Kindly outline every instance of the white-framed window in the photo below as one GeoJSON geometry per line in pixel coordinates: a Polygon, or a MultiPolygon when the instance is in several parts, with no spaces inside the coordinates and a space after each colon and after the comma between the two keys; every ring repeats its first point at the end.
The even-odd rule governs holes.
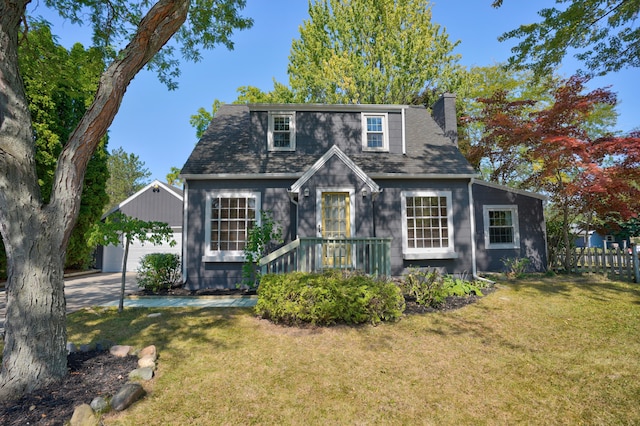
{"type": "Polygon", "coordinates": [[[260,222],[260,193],[247,191],[216,191],[208,194],[206,199],[205,232],[205,251],[204,260],[213,262],[220,261],[244,261],[244,250],[249,229],[260,222]]]}
{"type": "Polygon", "coordinates": [[[454,248],[452,201],[451,191],[403,191],[401,195],[403,243],[403,255],[404,259],[457,258],[454,248]]]}
{"type": "Polygon", "coordinates": [[[268,125],[268,149],[271,151],[295,151],[295,138],[296,134],[295,129],[295,112],[269,112],[268,125]]]}
{"type": "Polygon", "coordinates": [[[388,119],[388,115],[385,113],[362,113],[362,130],[363,150],[368,151],[389,151],[388,119]]]}
{"type": "Polygon", "coordinates": [[[483,210],[484,233],[485,239],[485,247],[489,249],[497,249],[520,248],[520,243],[518,216],[518,209],[516,205],[484,205],[483,210]]]}

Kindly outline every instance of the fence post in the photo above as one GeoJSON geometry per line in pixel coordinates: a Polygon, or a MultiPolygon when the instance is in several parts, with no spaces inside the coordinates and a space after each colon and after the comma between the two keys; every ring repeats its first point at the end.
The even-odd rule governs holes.
{"type": "Polygon", "coordinates": [[[637,244],[631,244],[631,251],[632,261],[634,273],[634,282],[636,283],[640,283],[640,275],[638,253],[638,248],[637,244]]]}

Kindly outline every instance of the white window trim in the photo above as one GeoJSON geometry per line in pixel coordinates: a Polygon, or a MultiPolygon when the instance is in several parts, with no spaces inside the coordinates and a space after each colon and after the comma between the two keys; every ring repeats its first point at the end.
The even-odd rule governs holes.
{"type": "Polygon", "coordinates": [[[519,222],[518,217],[518,209],[517,205],[483,205],[483,212],[484,234],[485,244],[485,248],[490,249],[516,249],[520,248],[519,222]],[[513,243],[490,243],[489,224],[490,226],[489,213],[491,211],[510,211],[512,215],[512,224],[514,228],[514,239],[513,243]]]}
{"type": "Polygon", "coordinates": [[[256,204],[256,224],[260,226],[261,210],[261,196],[260,192],[248,191],[212,191],[207,193],[205,207],[205,241],[203,262],[244,262],[245,258],[244,251],[240,250],[228,251],[215,251],[211,250],[211,203],[214,198],[223,197],[251,197],[255,198],[256,204]]]}
{"type": "Polygon", "coordinates": [[[388,117],[388,113],[370,113],[364,112],[361,113],[362,133],[362,143],[363,151],[380,152],[389,152],[389,136],[388,117]],[[383,145],[382,147],[368,147],[367,117],[382,117],[382,123],[383,145]]]}
{"type": "Polygon", "coordinates": [[[401,191],[402,228],[403,258],[407,260],[430,259],[453,259],[458,258],[458,253],[455,252],[454,245],[453,209],[452,202],[452,193],[449,191],[430,191],[421,190],[417,191],[401,191]],[[445,197],[447,209],[448,246],[439,248],[408,248],[407,209],[406,197],[445,197]]]}
{"type": "Polygon", "coordinates": [[[296,115],[295,111],[270,111],[268,115],[268,151],[295,151],[296,147],[296,115]],[[274,117],[280,117],[285,116],[290,117],[290,147],[274,147],[274,117]]]}

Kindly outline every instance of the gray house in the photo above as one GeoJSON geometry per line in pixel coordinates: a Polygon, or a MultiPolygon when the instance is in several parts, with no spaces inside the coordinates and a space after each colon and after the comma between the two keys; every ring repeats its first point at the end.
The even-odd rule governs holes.
{"type": "MultiPolygon", "coordinates": [[[[182,248],[183,190],[168,184],[155,180],[139,191],[117,205],[103,215],[103,219],[117,211],[145,221],[153,221],[166,222],[173,229],[176,245],[172,247],[167,243],[156,246],[150,243],[143,244],[136,240],[131,242],[126,266],[128,271],[136,271],[141,258],[147,254],[160,252],[181,254],[182,248]]],[[[124,248],[121,244],[117,246],[98,247],[97,260],[97,267],[104,272],[121,272],[124,248]]]]}
{"type": "Polygon", "coordinates": [[[260,211],[269,211],[283,230],[284,246],[264,260],[264,269],[269,271],[314,270],[334,267],[363,270],[370,273],[399,276],[412,266],[441,268],[449,273],[475,273],[501,270],[503,257],[530,257],[534,271],[546,268],[545,228],[541,196],[477,181],[477,174],[458,149],[454,95],[446,94],[434,105],[432,116],[425,107],[400,105],[375,105],[259,104],[222,106],[183,167],[181,176],[185,183],[183,250],[183,278],[187,288],[233,288],[242,281],[243,250],[248,228],[260,222],[260,211]]]}

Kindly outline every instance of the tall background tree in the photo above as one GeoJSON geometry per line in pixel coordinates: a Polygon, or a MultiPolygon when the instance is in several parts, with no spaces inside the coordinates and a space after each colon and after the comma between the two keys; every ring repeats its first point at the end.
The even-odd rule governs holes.
{"type": "Polygon", "coordinates": [[[0,233],[4,242],[8,261],[7,301],[2,369],[0,376],[0,399],[18,398],[26,392],[56,381],[66,374],[66,336],[63,270],[65,255],[71,234],[79,213],[81,192],[88,163],[98,148],[120,105],[128,84],[143,67],[149,65],[157,71],[160,79],[173,88],[178,71],[178,62],[173,54],[177,50],[187,59],[196,60],[200,58],[200,48],[211,48],[220,43],[232,48],[230,37],[233,30],[251,27],[251,21],[240,16],[237,10],[245,6],[244,0],[214,0],[206,2],[183,0],[160,0],[156,2],[116,0],[108,2],[48,0],[44,3],[57,10],[61,16],[75,23],[90,22],[94,32],[93,43],[110,62],[102,74],[92,102],[63,145],[58,158],[47,203],[43,198],[38,181],[33,125],[19,61],[19,34],[25,32],[27,0],[0,1],[0,135],[0,233]],[[177,45],[164,46],[178,32],[177,45]]]}
{"type": "Polygon", "coordinates": [[[292,42],[288,71],[291,88],[296,101],[306,102],[371,104],[375,103],[404,104],[411,102],[418,93],[430,88],[436,88],[442,91],[453,91],[459,84],[462,67],[458,65],[459,55],[452,53],[458,42],[451,42],[445,30],[432,21],[431,6],[429,0],[355,0],[347,2],[336,0],[319,0],[309,4],[309,17],[300,28],[300,38],[292,42]]]}
{"type": "MultiPolygon", "coordinates": [[[[541,22],[523,25],[502,35],[499,40],[522,39],[512,50],[514,54],[509,60],[509,65],[533,70],[537,77],[548,73],[558,66],[567,54],[575,51],[575,57],[585,65],[589,73],[600,75],[626,68],[640,67],[640,30],[638,16],[640,9],[640,0],[556,0],[557,4],[567,6],[547,8],[540,10],[541,22]]],[[[494,0],[493,7],[500,7],[504,0],[494,0]]]]}
{"type": "Polygon", "coordinates": [[[108,157],[109,178],[106,187],[106,191],[109,198],[109,209],[126,199],[137,192],[148,184],[151,173],[142,160],[136,154],[124,152],[124,148],[120,147],[113,150],[108,157]]]}

